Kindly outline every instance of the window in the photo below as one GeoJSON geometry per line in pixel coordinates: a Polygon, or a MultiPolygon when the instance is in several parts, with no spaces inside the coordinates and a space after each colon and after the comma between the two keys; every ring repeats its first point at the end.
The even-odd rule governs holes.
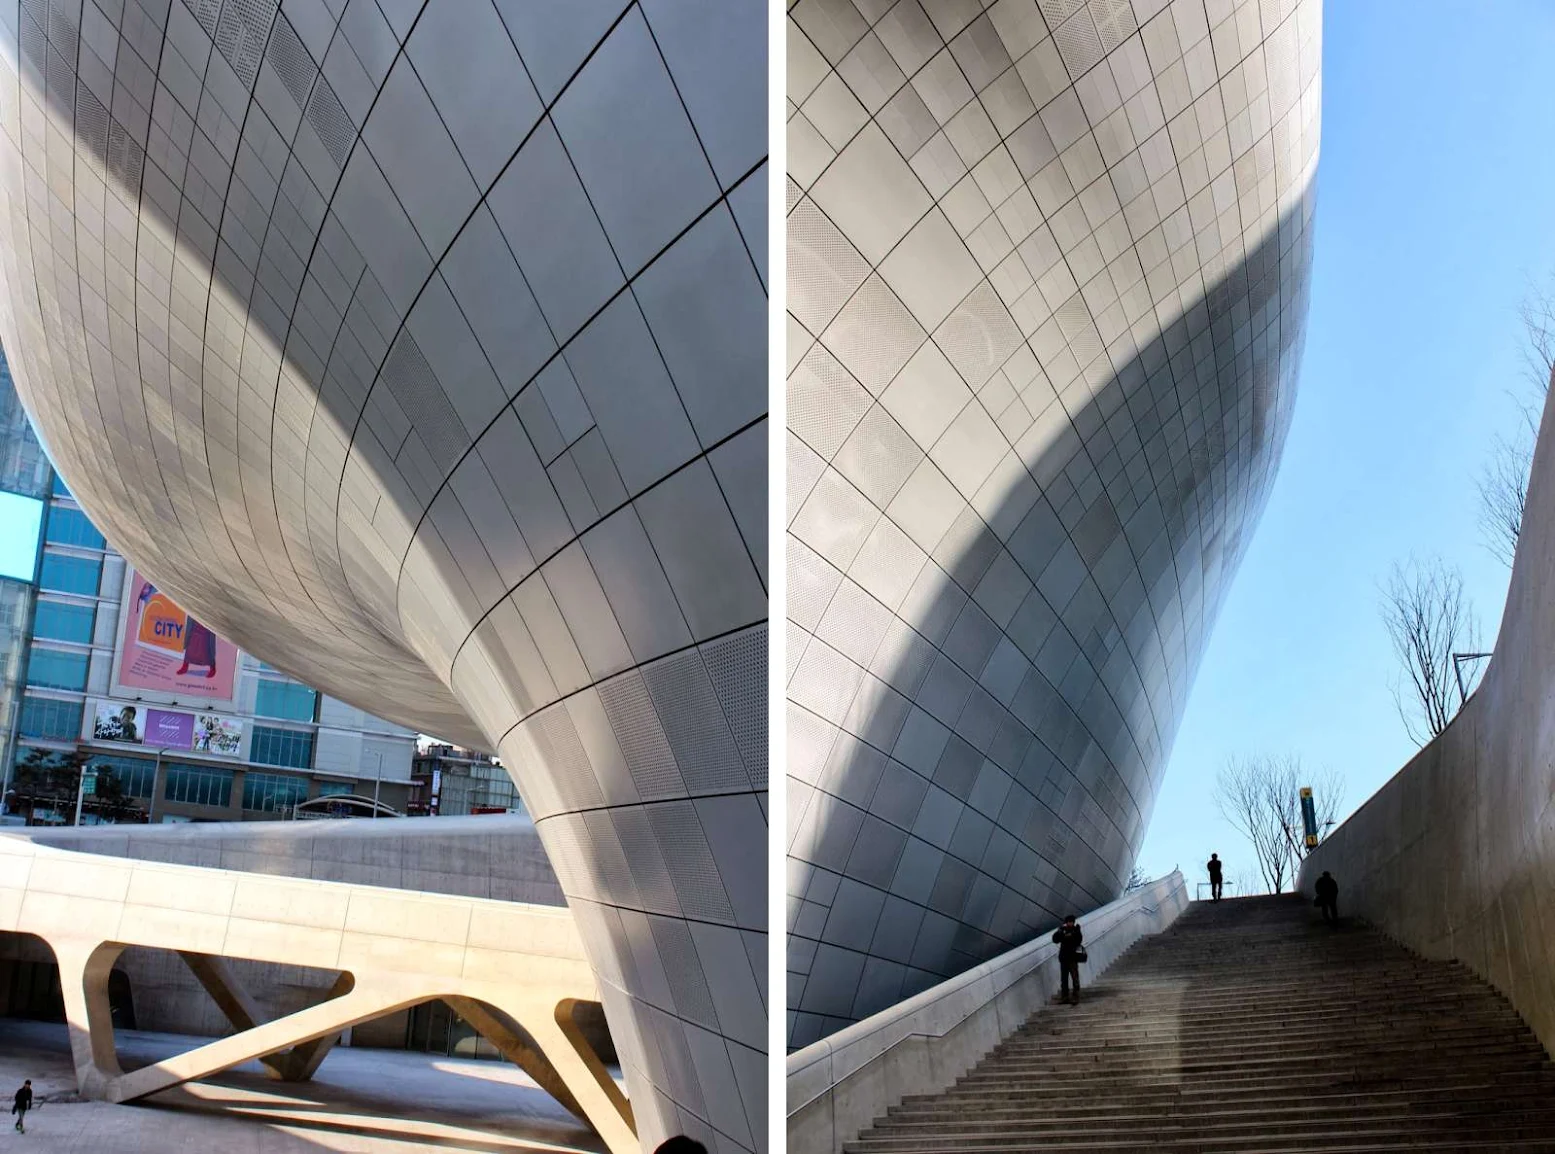
{"type": "Polygon", "coordinates": [[[156,773],[155,762],[141,758],[110,755],[96,755],[87,763],[101,775],[110,774],[116,778],[126,795],[141,799],[150,799],[153,793],[156,773]]]}
{"type": "Polygon", "coordinates": [[[22,736],[47,740],[72,741],[79,738],[82,724],[82,703],[27,695],[23,700],[19,723],[19,731],[22,736]]]}
{"type": "Polygon", "coordinates": [[[40,638],[87,644],[91,642],[95,617],[95,606],[47,601],[39,601],[34,626],[34,635],[40,638]]]}
{"type": "Polygon", "coordinates": [[[81,595],[97,596],[102,562],[98,559],[77,557],[51,553],[46,553],[43,559],[40,577],[40,585],[42,589],[81,595]]]}
{"type": "Polygon", "coordinates": [[[61,476],[56,471],[53,475],[52,486],[52,491],[53,495],[63,497],[70,497],[72,496],[61,476]]]}
{"type": "Polygon", "coordinates": [[[319,785],[318,796],[323,797],[346,795],[354,793],[354,785],[348,782],[332,781],[321,781],[319,785]]]}
{"type": "Polygon", "coordinates": [[[105,547],[105,539],[82,511],[73,507],[55,505],[50,508],[46,528],[46,541],[54,543],[100,549],[105,547]]]}
{"type": "Polygon", "coordinates": [[[294,776],[248,771],[245,776],[242,809],[269,812],[282,812],[307,799],[308,783],[306,778],[294,776]]]}
{"type": "Polygon", "coordinates": [[[209,806],[226,807],[230,804],[233,780],[233,770],[181,763],[169,763],[167,767],[165,797],[167,801],[209,806]]]}
{"type": "Polygon", "coordinates": [[[292,768],[311,768],[314,748],[314,735],[310,732],[269,727],[256,724],[253,729],[250,760],[255,763],[292,768]]]}
{"type": "Polygon", "coordinates": [[[257,687],[255,711],[257,715],[303,722],[314,722],[317,697],[317,692],[310,687],[294,682],[275,681],[261,678],[258,682],[257,687]]]}
{"type": "Polygon", "coordinates": [[[48,649],[34,648],[30,655],[27,678],[28,684],[46,687],[70,690],[85,690],[89,659],[88,654],[48,649]]]}

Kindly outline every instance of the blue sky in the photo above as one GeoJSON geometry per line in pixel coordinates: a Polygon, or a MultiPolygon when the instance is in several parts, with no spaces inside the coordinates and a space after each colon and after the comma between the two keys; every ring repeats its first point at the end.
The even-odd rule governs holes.
{"type": "Polygon", "coordinates": [[[1254,866],[1246,846],[1215,813],[1210,793],[1216,773],[1231,754],[1297,754],[1314,772],[1330,767],[1346,778],[1345,813],[1373,794],[1413,754],[1388,686],[1395,666],[1377,609],[1378,587],[1397,559],[1435,554],[1461,567],[1487,643],[1494,640],[1510,571],[1481,545],[1476,477],[1497,432],[1513,433],[1519,418],[1513,394],[1524,395],[1522,303],[1537,286],[1555,286],[1555,95],[1549,84],[1549,61],[1555,57],[1555,7],[1529,2],[1407,4],[1347,1],[1325,5],[1322,130],[1315,259],[1309,324],[1295,415],[1277,482],[1206,651],[1139,861],[1153,877],[1181,864],[1194,880],[1212,850],[1228,861],[1228,878],[1254,866]]]}
{"type": "Polygon", "coordinates": [[[31,579],[36,558],[37,540],[42,505],[39,501],[9,493],[0,492],[0,576],[31,579]]]}

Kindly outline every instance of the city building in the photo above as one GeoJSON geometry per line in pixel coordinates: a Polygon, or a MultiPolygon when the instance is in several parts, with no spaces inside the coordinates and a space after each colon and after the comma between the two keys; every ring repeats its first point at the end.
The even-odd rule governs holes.
{"type": "Polygon", "coordinates": [[[502,812],[527,813],[513,780],[500,763],[487,754],[436,742],[422,745],[412,761],[412,784],[406,810],[407,814],[448,816],[502,812]]]}
{"type": "Polygon", "coordinates": [[[1271,485],[1293,409],[1307,304],[1319,130],[1320,3],[1316,0],[1170,4],[1163,0],[1044,0],[1040,3],[855,5],[803,0],[788,7],[789,658],[788,1043],[800,1048],[1116,898],[1134,864],[1199,659],[1271,485]]]}
{"type": "MultiPolygon", "coordinates": [[[[14,503],[9,511],[13,516],[20,510],[29,510],[31,527],[35,536],[41,519],[42,502],[48,493],[52,471],[14,386],[7,361],[0,352],[0,499],[14,503]]],[[[0,575],[0,768],[12,765],[15,724],[25,682],[28,638],[32,620],[37,562],[36,556],[22,569],[0,575]]],[[[15,520],[10,522],[13,532],[18,531],[15,520]]]]}
{"type": "MultiPolygon", "coordinates": [[[[613,4],[447,3],[176,3],[64,10],[22,6],[0,25],[0,118],[0,331],[23,401],[82,510],[162,591],[217,634],[343,701],[463,747],[494,749],[514,776],[565,893],[604,1004],[643,1146],[686,1132],[723,1151],[764,1149],[767,1103],[767,719],[768,7],[753,0],[645,0],[613,4]]],[[[290,823],[339,832],[385,822],[290,823]]]]}
{"type": "Polygon", "coordinates": [[[73,822],[78,761],[97,789],[83,800],[83,820],[172,822],[288,819],[300,803],[334,795],[361,795],[404,813],[417,734],[329,697],[212,635],[140,577],[106,541],[51,469],[16,397],[0,356],[0,490],[46,498],[41,510],[41,547],[33,582],[0,578],[0,720],[9,811],[35,824],[73,822]],[[185,665],[184,632],[214,665],[185,665]],[[50,775],[47,766],[63,766],[68,772],[50,775]]]}

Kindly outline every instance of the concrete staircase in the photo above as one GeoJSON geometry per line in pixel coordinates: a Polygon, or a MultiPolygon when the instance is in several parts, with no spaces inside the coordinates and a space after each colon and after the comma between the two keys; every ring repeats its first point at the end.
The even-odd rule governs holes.
{"type": "Polygon", "coordinates": [[[939,1095],[909,1097],[843,1149],[849,1154],[991,1151],[1108,1152],[1126,1150],[1274,1153],[1289,1151],[1555,1151],[1555,1065],[1507,1002],[1458,963],[1427,962],[1363,925],[1326,926],[1304,898],[1285,896],[1194,903],[1166,933],[1139,941],[1073,1006],[1052,1006],[1039,1011],[952,1087],[939,1095]]]}

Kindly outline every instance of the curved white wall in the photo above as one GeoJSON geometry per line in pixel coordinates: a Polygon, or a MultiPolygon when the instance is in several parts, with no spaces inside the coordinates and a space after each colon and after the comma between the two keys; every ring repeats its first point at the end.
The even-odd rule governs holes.
{"type": "Polygon", "coordinates": [[[553,4],[507,0],[8,0],[0,8],[0,332],[22,395],[71,490],[117,548],[191,610],[247,650],[359,707],[447,739],[501,749],[533,813],[598,975],[644,1144],[686,1130],[723,1149],[760,1149],[765,1129],[765,198],[765,11],[759,0],[654,0],[553,4]]]}
{"type": "Polygon", "coordinates": [[[788,903],[789,1045],[803,1046],[1117,896],[1134,860],[1204,643],[1268,491],[1292,409],[1306,307],[1319,120],[1320,0],[897,0],[801,0],[789,10],[788,903]]]}

